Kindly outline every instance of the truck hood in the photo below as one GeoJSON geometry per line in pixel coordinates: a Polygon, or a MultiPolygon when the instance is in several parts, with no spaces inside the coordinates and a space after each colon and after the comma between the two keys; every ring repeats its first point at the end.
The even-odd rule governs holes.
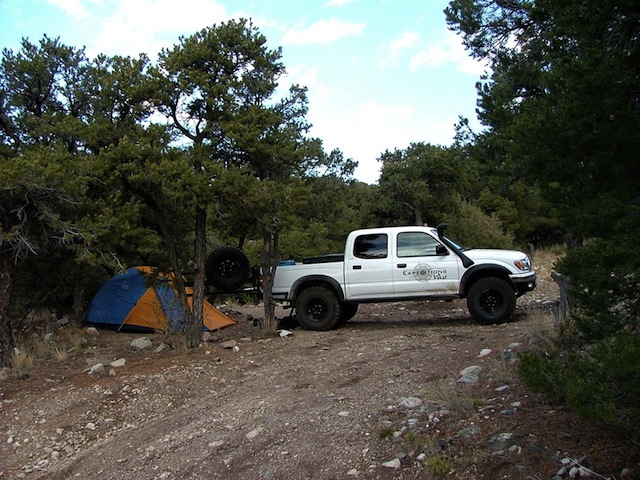
{"type": "Polygon", "coordinates": [[[523,252],[512,250],[490,249],[471,249],[464,251],[464,254],[476,263],[483,263],[487,262],[496,263],[501,263],[511,270],[516,270],[514,263],[515,262],[529,257],[523,252]]]}

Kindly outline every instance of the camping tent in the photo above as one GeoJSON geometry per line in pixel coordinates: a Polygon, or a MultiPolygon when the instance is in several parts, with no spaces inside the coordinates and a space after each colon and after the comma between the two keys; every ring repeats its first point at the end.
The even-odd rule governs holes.
{"type": "MultiPolygon", "coordinates": [[[[107,281],[93,298],[85,317],[86,324],[117,330],[140,331],[173,329],[178,330],[184,329],[184,320],[176,292],[166,277],[159,277],[150,283],[148,274],[153,270],[148,267],[133,267],[120,274],[116,275],[107,281]]],[[[214,330],[237,323],[216,309],[209,303],[204,301],[204,327],[210,330],[214,330]]]]}

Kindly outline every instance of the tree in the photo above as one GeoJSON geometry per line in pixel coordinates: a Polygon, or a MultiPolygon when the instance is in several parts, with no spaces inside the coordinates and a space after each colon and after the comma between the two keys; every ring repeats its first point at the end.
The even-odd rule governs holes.
{"type": "MultiPolygon", "coordinates": [[[[192,216],[194,223],[194,311],[190,311],[182,294],[188,347],[201,343],[202,317],[202,303],[204,296],[204,265],[206,250],[207,214],[212,204],[224,205],[232,203],[245,210],[239,225],[246,226],[248,217],[257,222],[263,242],[262,269],[265,276],[265,291],[269,292],[269,281],[274,269],[281,222],[280,218],[286,192],[284,181],[302,174],[320,155],[317,142],[308,142],[302,137],[308,127],[304,119],[306,112],[306,91],[294,86],[290,91],[290,96],[278,102],[273,100],[279,78],[284,72],[280,50],[267,49],[265,37],[247,20],[235,20],[205,29],[189,37],[180,39],[180,45],[161,51],[157,67],[152,70],[154,95],[153,101],[158,110],[165,115],[177,136],[176,142],[188,161],[187,184],[181,174],[175,177],[176,181],[183,182],[182,191],[186,188],[187,203],[193,206],[192,216]],[[225,192],[236,192],[243,198],[243,202],[229,202],[225,192]],[[232,185],[244,185],[245,191],[238,193],[232,185]]],[[[273,323],[274,312],[273,303],[266,300],[265,305],[267,323],[273,323]]],[[[172,267],[178,277],[182,271],[175,263],[172,267]]]]}
{"type": "Polygon", "coordinates": [[[636,212],[640,181],[640,169],[636,160],[640,151],[640,125],[638,84],[640,80],[639,14],[633,1],[612,2],[604,0],[543,1],[539,2],[519,1],[457,0],[451,2],[446,12],[451,28],[459,31],[472,54],[490,60],[492,73],[478,87],[480,119],[490,128],[486,141],[503,152],[514,172],[518,172],[531,183],[536,183],[544,196],[555,204],[560,219],[570,236],[577,239],[603,235],[611,229],[626,228],[629,208],[636,212]]]}
{"type": "Polygon", "coordinates": [[[272,296],[272,285],[278,258],[280,238],[283,231],[291,230],[293,225],[300,225],[300,216],[307,217],[314,200],[313,185],[318,178],[340,178],[351,176],[356,163],[345,159],[339,151],[325,153],[319,140],[305,137],[309,127],[305,119],[307,108],[306,89],[296,86],[292,86],[287,97],[267,108],[249,107],[248,123],[230,125],[229,135],[237,149],[239,163],[227,169],[218,182],[223,191],[218,195],[232,205],[233,217],[241,219],[240,224],[252,223],[257,226],[262,239],[261,264],[265,317],[262,327],[273,331],[277,325],[275,317],[275,303],[272,296]]]}
{"type": "Polygon", "coordinates": [[[0,66],[0,137],[2,141],[0,161],[0,366],[10,365],[14,344],[12,318],[9,314],[17,266],[27,257],[41,253],[50,248],[62,248],[83,242],[83,238],[75,223],[74,212],[80,199],[86,190],[86,176],[78,175],[77,137],[78,121],[82,100],[73,87],[75,73],[81,74],[80,66],[84,61],[83,52],[64,46],[58,41],[45,37],[37,46],[23,39],[21,51],[17,54],[5,48],[0,66]]]}
{"type": "Polygon", "coordinates": [[[529,386],[567,403],[585,415],[623,429],[638,438],[639,400],[638,369],[633,366],[640,364],[636,252],[640,227],[640,167],[637,161],[640,149],[640,10],[632,0],[513,1],[457,0],[451,2],[446,14],[453,29],[458,29],[474,55],[491,60],[492,72],[479,87],[481,120],[490,128],[484,141],[501,149],[513,172],[518,172],[552,202],[573,247],[556,268],[569,279],[570,314],[558,321],[557,335],[547,351],[532,350],[523,356],[520,366],[521,376],[529,386]]]}
{"type": "Polygon", "coordinates": [[[379,181],[379,188],[377,194],[378,214],[391,224],[410,224],[421,225],[425,223],[433,225],[441,222],[445,214],[453,209],[459,196],[465,196],[468,188],[466,166],[455,149],[420,143],[412,143],[407,149],[384,153],[380,158],[383,165],[379,181]]]}

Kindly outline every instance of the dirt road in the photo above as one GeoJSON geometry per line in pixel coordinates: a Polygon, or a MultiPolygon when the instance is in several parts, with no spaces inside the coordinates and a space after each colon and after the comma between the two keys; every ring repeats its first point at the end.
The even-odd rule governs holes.
{"type": "Polygon", "coordinates": [[[399,303],[362,307],[352,322],[331,332],[312,332],[296,329],[289,336],[264,338],[248,316],[260,313],[255,307],[234,309],[239,324],[221,331],[200,348],[186,353],[179,347],[153,351],[166,337],[148,336],[154,346],[137,352],[130,345],[136,335],[101,331],[83,353],[63,361],[52,360],[34,365],[23,380],[11,375],[0,381],[1,419],[0,478],[59,479],[332,479],[355,478],[405,479],[422,478],[552,478],[571,458],[600,473],[619,476],[625,467],[628,479],[640,458],[637,446],[608,432],[591,427],[561,407],[545,404],[543,400],[523,390],[513,370],[518,351],[525,349],[545,322],[542,312],[549,297],[532,297],[509,324],[482,326],[470,320],[463,303],[399,303]],[[88,373],[88,369],[99,362],[108,365],[104,372],[88,373]],[[124,366],[110,367],[109,362],[124,358],[124,366]],[[465,377],[460,377],[466,367],[478,367],[465,377]]]}

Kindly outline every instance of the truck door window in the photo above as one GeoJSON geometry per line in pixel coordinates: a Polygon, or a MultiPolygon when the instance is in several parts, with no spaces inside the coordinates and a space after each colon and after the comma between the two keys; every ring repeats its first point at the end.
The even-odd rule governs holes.
{"type": "Polygon", "coordinates": [[[366,235],[362,235],[357,237],[354,244],[354,255],[359,258],[364,259],[378,259],[387,257],[387,250],[388,240],[386,234],[370,234],[366,235]]]}
{"type": "Polygon", "coordinates": [[[397,235],[397,257],[408,257],[431,256],[446,254],[447,250],[442,245],[442,244],[428,234],[420,232],[404,232],[397,235]]]}

